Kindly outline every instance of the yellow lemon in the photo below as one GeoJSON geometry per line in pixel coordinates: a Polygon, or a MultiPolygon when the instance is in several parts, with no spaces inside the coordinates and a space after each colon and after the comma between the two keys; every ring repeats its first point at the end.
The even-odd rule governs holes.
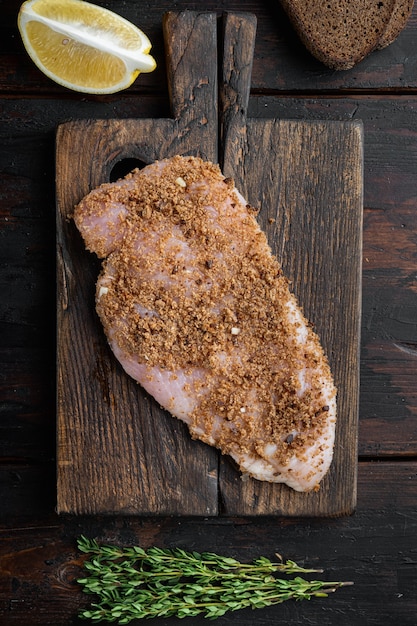
{"type": "Polygon", "coordinates": [[[114,93],[130,86],[141,72],[152,72],[156,66],[155,60],[149,53],[152,45],[148,38],[141,30],[125,19],[109,10],[81,0],[27,0],[20,8],[18,19],[19,30],[26,50],[39,69],[56,82],[75,91],[94,94],[105,94],[114,93]]]}

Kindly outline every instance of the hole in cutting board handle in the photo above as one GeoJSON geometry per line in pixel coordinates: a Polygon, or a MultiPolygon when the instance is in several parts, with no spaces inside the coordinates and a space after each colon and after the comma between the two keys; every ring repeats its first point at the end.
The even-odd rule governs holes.
{"type": "Polygon", "coordinates": [[[124,158],[116,163],[113,167],[110,173],[110,182],[114,182],[121,178],[125,177],[129,172],[136,168],[142,169],[148,164],[143,161],[136,158],[124,158]]]}

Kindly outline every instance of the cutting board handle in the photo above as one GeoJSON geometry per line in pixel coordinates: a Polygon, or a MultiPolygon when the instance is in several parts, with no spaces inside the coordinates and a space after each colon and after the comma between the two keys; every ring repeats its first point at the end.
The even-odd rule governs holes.
{"type": "Polygon", "coordinates": [[[196,119],[203,120],[212,120],[214,116],[217,123],[217,19],[215,13],[206,12],[182,11],[182,12],[166,12],[163,17],[163,27],[168,87],[173,118],[187,124],[196,119]]]}
{"type": "Polygon", "coordinates": [[[196,132],[196,121],[202,125],[214,122],[219,133],[219,150],[218,159],[222,167],[226,167],[227,176],[233,173],[233,160],[236,156],[235,148],[240,146],[240,153],[243,148],[250,89],[257,20],[254,14],[240,13],[226,13],[219,18],[215,13],[202,13],[191,11],[165,13],[163,20],[163,26],[166,55],[167,78],[172,114],[183,130],[196,132]],[[220,59],[217,59],[217,50],[221,50],[220,59]],[[227,155],[223,149],[227,143],[227,155]],[[228,165],[228,158],[234,157],[228,165]],[[221,30],[217,25],[221,22],[221,30]]]}
{"type": "Polygon", "coordinates": [[[220,160],[222,168],[226,176],[233,176],[234,167],[236,159],[243,158],[243,154],[246,135],[246,125],[256,33],[257,20],[255,15],[243,13],[226,13],[223,18],[223,31],[222,35],[223,49],[219,80],[220,84],[219,95],[220,117],[220,143],[221,149],[220,160]]]}

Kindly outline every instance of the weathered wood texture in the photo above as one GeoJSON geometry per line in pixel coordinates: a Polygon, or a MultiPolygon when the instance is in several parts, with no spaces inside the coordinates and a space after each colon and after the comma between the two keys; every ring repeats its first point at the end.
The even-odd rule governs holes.
{"type": "MultiPolygon", "coordinates": [[[[3,2],[0,29],[0,266],[0,602],[0,623],[5,626],[66,626],[83,623],[75,617],[80,607],[89,601],[74,582],[78,572],[75,538],[81,533],[124,544],[183,546],[197,550],[212,549],[247,560],[262,554],[272,557],[276,550],[298,561],[324,567],[329,578],[354,580],[355,584],[326,600],[283,605],[275,608],[226,616],[216,623],[274,626],[278,623],[371,626],[416,624],[417,396],[417,296],[416,292],[417,182],[417,4],[405,30],[388,49],[374,54],[350,72],[332,72],[311,59],[293,33],[279,6],[259,0],[206,0],[203,10],[243,10],[255,13],[258,23],[248,114],[250,118],[341,121],[361,120],[364,130],[364,201],[363,300],[359,442],[358,506],[355,515],[338,519],[262,518],[172,518],[55,516],[55,207],[54,152],[56,126],[68,120],[170,118],[161,16],[174,5],[167,0],[98,2],[139,24],[151,37],[159,70],[140,78],[128,91],[109,97],[82,96],[64,90],[43,76],[24,53],[15,22],[20,1],[3,2]]],[[[201,10],[201,1],[177,0],[175,7],[201,10]]],[[[154,626],[167,626],[181,622],[161,619],[154,626]]]]}
{"type": "Polygon", "coordinates": [[[252,19],[232,15],[225,17],[221,84],[223,169],[226,176],[233,176],[239,189],[252,205],[261,207],[260,222],[309,320],[313,322],[329,357],[338,390],[338,425],[333,465],[319,492],[312,494],[297,494],[281,486],[248,481],[243,486],[225,458],[221,459],[220,487],[222,500],[226,512],[233,514],[264,513],[295,514],[342,514],[353,510],[356,497],[357,414],[358,410],[360,317],[361,311],[362,211],[363,195],[362,172],[362,127],[353,123],[307,123],[247,118],[250,87],[251,52],[250,41],[255,42],[255,25],[252,19]]]}
{"type": "Polygon", "coordinates": [[[98,265],[89,263],[73,225],[69,220],[74,206],[89,190],[110,179],[113,166],[125,159],[137,159],[141,164],[178,154],[195,154],[212,161],[217,161],[217,55],[216,18],[213,13],[167,14],[164,24],[166,32],[169,82],[174,119],[152,119],[136,121],[82,122],[69,123],[59,128],[57,139],[58,257],[58,353],[57,358],[58,426],[57,474],[59,511],[77,513],[142,513],[215,515],[217,511],[217,456],[213,450],[201,444],[194,445],[179,421],[170,420],[145,394],[139,394],[137,384],[121,374],[119,366],[110,354],[94,313],[94,288],[98,265]]]}
{"type": "Polygon", "coordinates": [[[217,106],[213,105],[213,87],[216,83],[216,24],[213,14],[168,14],[166,24],[171,98],[176,119],[71,123],[60,127],[57,139],[57,182],[59,246],[58,253],[58,511],[75,513],[152,513],[204,515],[232,514],[339,515],[353,511],[356,499],[356,485],[362,238],[362,130],[360,124],[348,122],[281,122],[246,119],[251,74],[250,69],[255,36],[255,21],[251,16],[231,15],[225,18],[222,84],[222,141],[225,174],[235,176],[238,187],[252,204],[262,207],[260,221],[309,319],[315,324],[330,359],[338,391],[338,425],[333,465],[319,492],[300,495],[282,485],[268,485],[252,480],[244,482],[228,458],[219,457],[212,448],[191,442],[184,426],[173,421],[123,374],[107,348],[94,311],[93,297],[97,267],[80,248],[80,239],[69,219],[74,205],[93,187],[109,180],[116,160],[137,158],[144,163],[178,153],[192,153],[216,160],[217,106]]]}
{"type": "MultiPolygon", "coordinates": [[[[415,356],[417,329],[416,300],[414,282],[417,249],[415,243],[417,220],[415,201],[417,193],[417,97],[373,96],[326,98],[250,98],[249,117],[313,120],[361,120],[364,127],[364,197],[363,308],[361,362],[361,384],[359,453],[361,457],[368,456],[417,455],[416,391],[417,363],[415,356]]],[[[119,118],[169,116],[169,104],[164,99],[120,97],[113,105],[101,100],[95,104],[70,100],[20,98],[2,100],[2,110],[6,122],[0,126],[2,149],[0,153],[0,213],[2,218],[0,255],[1,283],[5,298],[0,301],[2,366],[1,392],[3,415],[0,442],[3,458],[14,459],[22,464],[43,463],[54,457],[54,419],[55,411],[52,381],[55,377],[55,348],[54,323],[55,295],[54,156],[55,128],[60,122],[74,118],[90,119],[93,105],[99,119],[112,119],[117,111],[119,118]]]]}
{"type": "MultiPolygon", "coordinates": [[[[220,626],[239,624],[243,626],[287,624],[319,624],[325,626],[378,626],[397,623],[403,626],[414,626],[417,607],[416,581],[417,573],[415,536],[417,532],[416,495],[417,463],[361,463],[358,480],[359,494],[356,515],[336,519],[230,518],[210,518],[203,521],[195,518],[75,517],[58,517],[50,513],[40,518],[23,516],[11,517],[0,546],[0,621],[7,626],[77,626],[86,623],[76,617],[79,610],[91,602],[94,596],[84,596],[75,581],[81,574],[81,556],[76,549],[76,539],[81,533],[109,544],[172,547],[203,551],[212,551],[249,561],[261,555],[273,558],[276,552],[307,566],[324,567],[326,580],[351,580],[354,586],[343,589],[326,599],[316,599],[309,602],[285,603],[279,606],[255,611],[247,610],[227,615],[215,622],[220,626]]],[[[176,626],[189,623],[183,620],[158,618],[150,622],[156,626],[176,626]]],[[[192,626],[202,626],[208,622],[202,618],[192,618],[192,626]]]]}
{"type": "MultiPolygon", "coordinates": [[[[304,47],[291,25],[279,2],[228,0],[222,3],[211,0],[176,0],[175,5],[168,0],[161,0],[151,3],[97,0],[96,4],[110,8],[139,26],[150,38],[153,44],[152,52],[158,64],[157,70],[150,74],[145,74],[128,89],[127,94],[166,93],[165,55],[161,26],[164,13],[173,10],[213,11],[220,15],[223,11],[236,12],[245,10],[256,13],[258,24],[258,34],[255,51],[253,73],[252,90],[274,92],[319,92],[355,90],[406,90],[415,89],[417,85],[417,50],[415,44],[415,33],[417,25],[417,6],[416,3],[408,23],[395,42],[383,50],[374,52],[351,70],[339,72],[331,70],[315,59],[304,47]]],[[[2,25],[3,38],[0,44],[0,89],[7,94],[23,93],[37,95],[44,93],[65,96],[65,90],[48,79],[37,69],[26,55],[16,28],[16,17],[21,0],[12,0],[5,4],[2,25]]],[[[95,103],[96,97],[85,98],[95,103]]]]}
{"type": "Polygon", "coordinates": [[[248,112],[254,116],[286,118],[326,120],[330,118],[344,120],[361,120],[364,126],[365,149],[364,194],[363,312],[362,329],[360,422],[359,450],[361,455],[378,456],[415,455],[417,451],[417,313],[415,272],[417,265],[416,229],[417,223],[417,98],[403,99],[394,96],[334,99],[306,99],[252,98],[248,112]]]}

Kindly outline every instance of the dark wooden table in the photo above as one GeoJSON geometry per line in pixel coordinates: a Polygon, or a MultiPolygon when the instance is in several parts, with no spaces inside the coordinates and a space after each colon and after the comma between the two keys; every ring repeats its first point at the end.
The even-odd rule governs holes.
{"type": "MultiPolygon", "coordinates": [[[[302,564],[323,567],[330,580],[351,580],[356,583],[326,600],[318,599],[256,611],[246,610],[219,619],[217,624],[288,624],[416,626],[417,622],[417,6],[399,39],[383,51],[375,52],[350,72],[333,72],[314,60],[298,41],[278,3],[242,0],[205,1],[203,10],[253,12],[258,22],[249,111],[250,117],[310,120],[361,120],[364,128],[364,230],[358,502],[355,514],[337,519],[249,518],[101,517],[58,516],[56,512],[55,453],[55,184],[54,160],[56,125],[73,119],[170,117],[161,20],[166,10],[202,9],[202,2],[137,2],[98,2],[140,25],[151,38],[159,68],[120,94],[106,97],[84,96],[58,87],[39,72],[25,53],[15,24],[20,2],[2,3],[0,81],[1,96],[0,279],[2,289],[0,301],[1,338],[0,395],[0,623],[8,626],[81,624],[77,612],[89,602],[75,581],[81,570],[75,541],[81,533],[107,542],[216,551],[244,560],[277,552],[302,564]]],[[[154,624],[177,624],[177,619],[157,619],[154,624]]],[[[189,623],[202,624],[204,620],[195,618],[189,623]]]]}

